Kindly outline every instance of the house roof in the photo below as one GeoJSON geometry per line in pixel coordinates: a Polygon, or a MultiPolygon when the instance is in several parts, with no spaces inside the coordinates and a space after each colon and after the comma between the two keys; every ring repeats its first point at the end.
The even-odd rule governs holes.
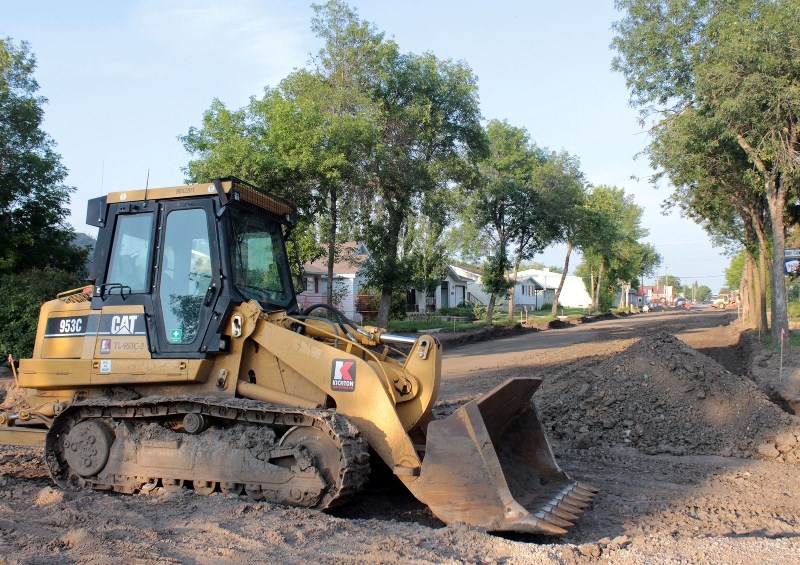
{"type": "Polygon", "coordinates": [[[524,279],[529,278],[534,280],[541,286],[540,290],[549,289],[557,289],[563,274],[554,271],[535,269],[528,269],[517,273],[518,281],[524,279]]]}
{"type": "Polygon", "coordinates": [[[535,279],[531,277],[527,277],[523,278],[517,277],[517,284],[529,285],[534,287],[538,291],[545,290],[545,287],[541,284],[535,279]]]}
{"type": "MultiPolygon", "coordinates": [[[[365,260],[369,257],[369,253],[364,244],[359,242],[346,242],[341,244],[339,251],[339,255],[334,263],[333,271],[334,275],[355,275],[361,268],[365,260]]],[[[327,254],[310,263],[303,264],[303,271],[309,275],[327,275],[327,254]]]]}
{"type": "Polygon", "coordinates": [[[456,276],[465,281],[481,281],[481,276],[479,274],[451,264],[452,265],[448,265],[448,269],[456,276]]]}
{"type": "Polygon", "coordinates": [[[447,265],[447,271],[445,276],[449,276],[456,282],[462,282],[467,283],[476,282],[480,277],[479,275],[469,272],[459,268],[452,265],[447,265]],[[468,273],[473,276],[465,276],[465,273],[468,273]]]}

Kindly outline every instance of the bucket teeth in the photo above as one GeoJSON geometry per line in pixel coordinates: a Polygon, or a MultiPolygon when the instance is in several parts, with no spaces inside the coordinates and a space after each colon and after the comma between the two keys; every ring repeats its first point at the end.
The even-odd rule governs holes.
{"type": "Polygon", "coordinates": [[[586,497],[590,500],[595,496],[596,492],[594,491],[590,491],[585,489],[579,485],[575,485],[572,492],[581,496],[586,497]]]}
{"type": "Polygon", "coordinates": [[[591,504],[593,497],[589,496],[583,495],[573,490],[569,492],[566,496],[574,500],[582,502],[588,505],[591,504]]]}
{"type": "Polygon", "coordinates": [[[566,527],[559,526],[536,515],[532,515],[520,521],[515,522],[515,529],[527,531],[534,533],[541,533],[553,535],[562,535],[568,532],[567,528],[573,524],[566,523],[566,527]]]}
{"type": "Polygon", "coordinates": [[[543,511],[539,511],[534,514],[535,517],[548,523],[562,528],[570,528],[573,524],[572,522],[559,518],[549,513],[543,511]]]}
{"type": "Polygon", "coordinates": [[[563,500],[563,498],[555,503],[558,507],[566,511],[579,516],[583,513],[585,509],[573,505],[563,500]]]}
{"type": "Polygon", "coordinates": [[[593,487],[585,483],[579,482],[575,482],[575,486],[589,492],[594,495],[598,493],[599,489],[593,487]]]}
{"type": "Polygon", "coordinates": [[[556,504],[551,504],[542,509],[543,511],[554,515],[564,520],[569,521],[573,523],[578,519],[580,512],[577,514],[572,513],[556,504]]]}
{"type": "Polygon", "coordinates": [[[554,488],[537,492],[535,496],[520,501],[537,519],[562,528],[568,528],[573,525],[590,505],[596,490],[581,483],[571,482],[559,488],[554,488]]]}
{"type": "Polygon", "coordinates": [[[573,507],[577,508],[581,511],[585,510],[590,504],[590,502],[576,498],[570,494],[566,494],[562,496],[562,500],[573,507]]]}

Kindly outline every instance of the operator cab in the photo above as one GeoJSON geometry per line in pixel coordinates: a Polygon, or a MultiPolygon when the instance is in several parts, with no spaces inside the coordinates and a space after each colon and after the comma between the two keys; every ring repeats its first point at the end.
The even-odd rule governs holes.
{"type": "MultiPolygon", "coordinates": [[[[126,331],[133,335],[146,335],[149,352],[154,357],[200,357],[226,348],[220,333],[231,309],[243,301],[257,300],[265,310],[286,310],[293,314],[297,308],[284,238],[295,222],[297,209],[290,202],[263,192],[239,179],[227,178],[207,184],[114,193],[90,201],[86,222],[100,228],[93,265],[94,286],[91,309],[106,312],[125,312],[126,331]]],[[[99,333],[120,328],[104,328],[101,313],[99,333]]]]}

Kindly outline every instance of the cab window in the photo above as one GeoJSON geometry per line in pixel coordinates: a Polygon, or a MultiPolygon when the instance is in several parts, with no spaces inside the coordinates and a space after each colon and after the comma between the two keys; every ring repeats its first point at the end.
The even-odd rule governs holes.
{"type": "Polygon", "coordinates": [[[166,220],[162,262],[159,283],[159,295],[165,334],[169,343],[177,344],[193,342],[197,337],[203,299],[211,283],[212,273],[208,228],[206,218],[206,212],[202,209],[188,209],[169,212],[166,220]]]}
{"type": "Polygon", "coordinates": [[[149,270],[148,266],[152,239],[153,213],[142,213],[135,215],[118,216],[106,284],[109,293],[142,293],[147,291],[147,283],[149,270]]]}

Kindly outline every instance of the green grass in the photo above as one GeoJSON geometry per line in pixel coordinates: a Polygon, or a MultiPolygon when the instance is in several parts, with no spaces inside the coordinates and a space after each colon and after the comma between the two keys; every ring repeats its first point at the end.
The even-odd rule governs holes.
{"type": "MultiPolygon", "coordinates": [[[[486,326],[484,319],[472,321],[454,322],[440,320],[436,314],[432,314],[429,320],[390,320],[388,324],[388,330],[398,332],[413,332],[437,329],[444,331],[464,331],[479,328],[486,326]]],[[[493,326],[509,327],[526,320],[525,314],[516,313],[511,321],[506,311],[501,310],[494,313],[493,326]]],[[[549,322],[557,318],[550,315],[550,306],[540,310],[527,312],[527,321],[549,322]]],[[[580,317],[590,313],[590,309],[578,308],[559,308],[558,316],[580,317]]],[[[369,326],[369,321],[364,323],[369,326]]]]}
{"type": "Polygon", "coordinates": [[[481,320],[470,322],[461,322],[443,321],[439,319],[433,319],[431,320],[390,320],[388,324],[388,330],[392,331],[413,332],[424,330],[436,329],[451,330],[462,331],[485,326],[485,322],[481,320]]]}

